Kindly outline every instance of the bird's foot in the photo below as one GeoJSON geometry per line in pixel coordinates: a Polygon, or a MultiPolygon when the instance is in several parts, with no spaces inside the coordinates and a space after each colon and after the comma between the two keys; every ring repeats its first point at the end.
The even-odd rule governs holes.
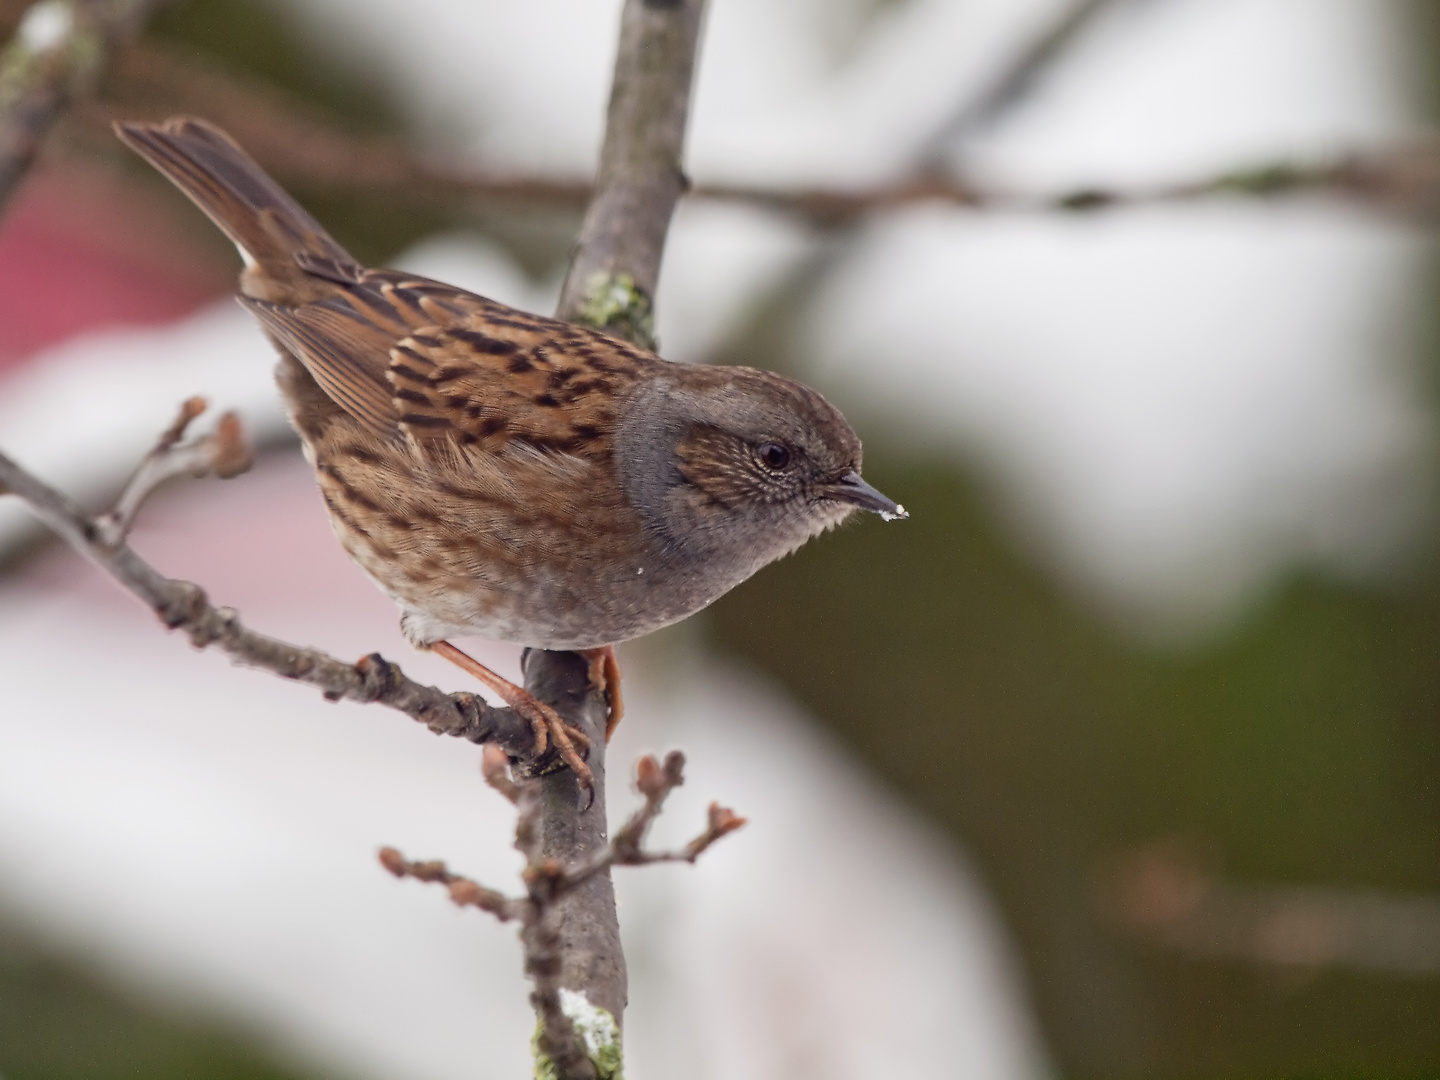
{"type": "Polygon", "coordinates": [[[607,744],[624,714],[623,701],[621,691],[621,673],[613,645],[608,645],[600,648],[581,650],[580,655],[588,661],[588,680],[591,687],[598,692],[606,695],[609,709],[606,726],[605,737],[607,744]]]}
{"type": "Polygon", "coordinates": [[[522,687],[500,676],[448,642],[442,641],[432,645],[431,649],[478,679],[502,698],[509,707],[530,723],[535,735],[535,757],[542,757],[553,742],[554,750],[575,775],[580,786],[587,796],[586,810],[594,799],[594,777],[582,754],[589,751],[590,740],[581,730],[569,724],[550,706],[539,700],[522,687]]]}

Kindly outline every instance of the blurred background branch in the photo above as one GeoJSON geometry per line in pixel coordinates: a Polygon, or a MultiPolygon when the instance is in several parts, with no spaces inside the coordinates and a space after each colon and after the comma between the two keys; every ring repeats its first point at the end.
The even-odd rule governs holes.
{"type": "MultiPolygon", "coordinates": [[[[1323,160],[1275,160],[1250,163],[1212,175],[1142,188],[1083,186],[1048,192],[1002,190],[946,175],[936,167],[935,146],[951,147],[973,124],[994,121],[1025,98],[1046,64],[1058,59],[1081,25],[1115,0],[1085,0],[1086,17],[1035,54],[1024,54],[1023,75],[1013,71],[973,101],[918,151],[914,176],[867,188],[785,188],[705,182],[681,185],[677,176],[652,182],[670,190],[645,192],[648,203],[661,208],[682,196],[697,200],[754,205],[825,227],[843,226],[907,206],[937,204],[980,211],[1030,213],[1094,211],[1231,196],[1327,195],[1430,222],[1440,210],[1440,144],[1432,140],[1334,154],[1323,160]]],[[[594,188],[582,177],[492,173],[419,154],[395,139],[357,134],[320,109],[300,103],[282,91],[196,61],[163,42],[141,41],[120,53],[102,94],[76,102],[75,115],[97,147],[109,153],[110,125],[117,119],[159,119],[180,111],[205,116],[230,131],[267,167],[285,180],[337,191],[368,191],[423,206],[530,207],[573,212],[590,203],[594,188]]],[[[566,304],[578,305],[579,286],[571,282],[566,304]]]]}
{"type": "Polygon", "coordinates": [[[1046,72],[1090,26],[1096,18],[1117,5],[1117,0],[1067,0],[1057,11],[1052,21],[1042,22],[1035,33],[979,92],[968,97],[934,132],[921,147],[918,157],[923,172],[944,173],[957,143],[998,120],[1008,111],[1022,102],[1043,79],[1046,72]]]}
{"type": "Polygon", "coordinates": [[[1440,976],[1440,897],[1315,886],[1261,886],[1238,883],[1220,876],[1214,854],[1182,839],[1169,839],[1129,850],[1100,873],[1100,912],[1138,940],[1198,959],[1236,961],[1313,980],[1329,969],[1392,974],[1415,978],[1440,976]]]}

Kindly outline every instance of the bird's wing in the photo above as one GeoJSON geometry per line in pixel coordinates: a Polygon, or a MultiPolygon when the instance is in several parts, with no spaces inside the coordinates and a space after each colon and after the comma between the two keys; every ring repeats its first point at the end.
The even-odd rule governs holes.
{"type": "Polygon", "coordinates": [[[388,375],[403,430],[419,446],[438,441],[496,454],[513,445],[592,460],[608,455],[618,399],[647,366],[664,362],[619,340],[582,327],[493,305],[450,323],[415,331],[392,347],[388,375]]]}
{"type": "Polygon", "coordinates": [[[321,301],[293,308],[242,297],[268,331],[298,357],[328,396],[376,436],[405,438],[421,451],[451,447],[497,453],[516,441],[538,450],[591,458],[607,452],[600,437],[614,427],[614,401],[646,365],[664,362],[615,338],[585,328],[522,312],[452,286],[392,271],[365,271],[361,281],[321,301]]]}
{"type": "Polygon", "coordinates": [[[295,308],[243,296],[239,298],[280,345],[298,358],[326,395],[372,434],[386,440],[399,436],[398,423],[385,374],[388,350],[396,335],[362,319],[344,294],[295,308]]]}

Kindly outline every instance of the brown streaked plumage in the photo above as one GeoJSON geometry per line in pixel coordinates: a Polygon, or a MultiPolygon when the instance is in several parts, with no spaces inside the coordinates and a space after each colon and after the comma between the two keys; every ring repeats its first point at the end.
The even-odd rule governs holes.
{"type": "Polygon", "coordinates": [[[400,272],[362,268],[222,131],[198,119],[176,118],[159,125],[117,124],[117,134],[194,200],[241,250],[240,302],[255,315],[280,352],[278,380],[342,546],[401,608],[404,632],[417,647],[435,648],[475,673],[535,723],[540,744],[552,737],[583,782],[589,777],[568,730],[553,712],[447,644],[448,636],[471,634],[545,648],[595,650],[596,671],[614,671],[610,647],[683,618],[861,506],[894,517],[904,511],[860,479],[860,442],[838,411],[803,384],[756,369],[678,365],[592,329],[522,312],[449,285],[400,272]]]}

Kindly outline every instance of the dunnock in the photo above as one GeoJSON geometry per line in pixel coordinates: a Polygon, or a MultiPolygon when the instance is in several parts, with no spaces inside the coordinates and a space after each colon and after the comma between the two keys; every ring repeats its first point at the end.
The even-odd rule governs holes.
{"type": "Polygon", "coordinates": [[[590,773],[574,746],[584,737],[527,692],[483,667],[444,640],[464,633],[549,649],[591,650],[593,678],[610,684],[612,725],[620,710],[613,645],[681,620],[860,507],[898,518],[905,511],[860,478],[861,443],[840,413],[815,391],[793,380],[752,368],[678,365],[596,330],[526,313],[445,284],[401,272],[363,268],[221,130],[198,119],[176,118],[159,125],[117,124],[117,134],[198,204],[241,250],[240,302],[255,315],[279,351],[278,381],[315,473],[336,535],[348,554],[402,608],[402,629],[412,644],[442,653],[484,681],[535,726],[538,751],[550,740],[587,787],[590,773]]]}

